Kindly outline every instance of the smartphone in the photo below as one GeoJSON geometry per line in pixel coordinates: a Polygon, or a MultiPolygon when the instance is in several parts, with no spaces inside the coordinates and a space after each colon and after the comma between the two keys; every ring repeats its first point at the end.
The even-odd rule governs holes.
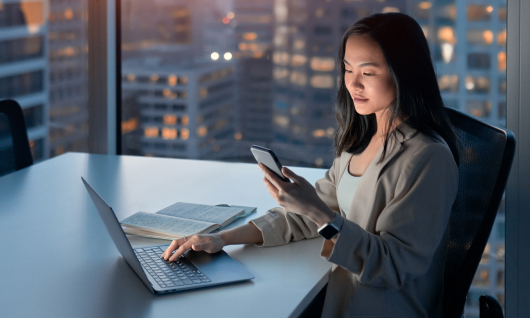
{"type": "Polygon", "coordinates": [[[282,180],[286,182],[290,182],[290,179],[286,178],[281,171],[282,170],[282,166],[277,157],[273,151],[267,148],[261,147],[256,145],[252,145],[250,149],[255,158],[257,162],[263,164],[278,175],[282,180]]]}

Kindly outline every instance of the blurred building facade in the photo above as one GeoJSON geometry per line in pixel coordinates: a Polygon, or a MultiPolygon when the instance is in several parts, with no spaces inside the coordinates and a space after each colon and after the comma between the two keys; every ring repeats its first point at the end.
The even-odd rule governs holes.
{"type": "Polygon", "coordinates": [[[245,161],[254,161],[249,149],[252,144],[267,146],[273,141],[272,116],[272,95],[273,91],[272,62],[272,46],[274,18],[273,12],[274,6],[273,1],[265,0],[248,1],[244,0],[234,0],[234,9],[233,13],[235,26],[235,42],[234,55],[237,60],[237,69],[238,83],[237,87],[238,105],[237,111],[238,121],[238,141],[239,159],[245,161]]]}
{"type": "Polygon", "coordinates": [[[49,58],[49,101],[50,105],[49,112],[49,156],[52,157],[69,151],[88,152],[88,73],[87,6],[86,0],[50,0],[50,5],[48,22],[49,58]]]}
{"type": "Polygon", "coordinates": [[[47,41],[48,27],[46,23],[47,1],[34,1],[28,2],[11,1],[0,4],[0,99],[14,99],[22,106],[28,130],[28,136],[34,160],[38,161],[46,158],[49,146],[48,137],[48,114],[49,106],[48,97],[49,85],[48,74],[49,70],[48,63],[48,48],[47,41]]]}

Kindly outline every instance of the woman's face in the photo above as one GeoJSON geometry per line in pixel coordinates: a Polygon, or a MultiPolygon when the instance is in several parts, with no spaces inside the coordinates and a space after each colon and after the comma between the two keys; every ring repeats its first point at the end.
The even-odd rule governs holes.
{"type": "Polygon", "coordinates": [[[344,61],[345,71],[344,78],[346,87],[354,103],[355,110],[362,115],[376,114],[377,118],[384,112],[396,97],[396,89],[388,71],[385,58],[378,44],[367,35],[355,35],[348,38],[345,48],[344,61]]]}

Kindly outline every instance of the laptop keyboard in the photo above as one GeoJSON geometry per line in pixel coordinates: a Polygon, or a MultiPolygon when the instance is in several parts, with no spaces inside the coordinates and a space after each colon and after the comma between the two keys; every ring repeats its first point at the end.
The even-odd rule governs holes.
{"type": "Polygon", "coordinates": [[[176,287],[185,285],[202,284],[210,282],[210,279],[200,271],[188,260],[184,257],[179,258],[173,262],[166,261],[160,257],[164,251],[158,247],[153,247],[151,248],[140,248],[134,249],[136,256],[145,270],[150,274],[161,287],[165,288],[176,287]]]}

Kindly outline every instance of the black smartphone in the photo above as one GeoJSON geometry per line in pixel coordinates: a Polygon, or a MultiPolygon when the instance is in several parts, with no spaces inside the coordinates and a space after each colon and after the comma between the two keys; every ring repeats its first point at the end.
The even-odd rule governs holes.
{"type": "Polygon", "coordinates": [[[261,147],[256,145],[252,145],[250,149],[255,158],[258,163],[261,163],[268,167],[271,171],[275,172],[282,180],[286,182],[290,182],[290,179],[286,178],[281,171],[282,170],[282,166],[277,157],[273,151],[267,148],[261,147]]]}

